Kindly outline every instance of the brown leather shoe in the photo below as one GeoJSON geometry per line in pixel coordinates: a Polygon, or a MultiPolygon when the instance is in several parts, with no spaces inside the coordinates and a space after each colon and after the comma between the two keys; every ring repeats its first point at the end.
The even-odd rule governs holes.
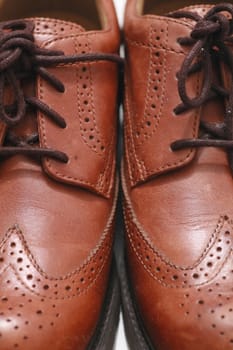
{"type": "Polygon", "coordinates": [[[118,317],[119,294],[114,270],[109,281],[109,274],[112,263],[113,230],[117,193],[117,185],[115,169],[118,79],[119,58],[117,54],[119,46],[119,31],[112,0],[88,1],[29,1],[7,0],[0,3],[0,137],[2,144],[0,150],[0,233],[0,350],[20,349],[25,350],[51,350],[112,349],[118,317]]]}
{"type": "Polygon", "coordinates": [[[125,218],[127,249],[127,268],[130,284],[126,280],[125,271],[122,278],[123,286],[125,321],[132,349],[189,350],[233,350],[233,214],[233,184],[232,180],[233,162],[233,101],[232,83],[233,71],[232,28],[233,4],[216,5],[214,0],[205,5],[197,5],[198,1],[144,1],[128,0],[126,13],[125,34],[127,62],[125,106],[125,154],[123,168],[123,183],[125,199],[125,218]]]}

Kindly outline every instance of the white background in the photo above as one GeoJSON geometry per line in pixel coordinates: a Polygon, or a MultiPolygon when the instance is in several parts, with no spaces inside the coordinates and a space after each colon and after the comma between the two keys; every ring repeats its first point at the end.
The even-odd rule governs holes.
{"type": "MultiPolygon", "coordinates": [[[[122,318],[121,316],[121,319],[118,333],[117,338],[115,350],[127,350],[130,348],[128,348],[124,332],[124,328],[122,318]]],[[[115,4],[116,9],[118,16],[119,22],[122,29],[123,26],[124,11],[126,0],[113,0],[115,4]]]]}
{"type": "Polygon", "coordinates": [[[121,27],[123,26],[124,10],[126,2],[126,0],[113,0],[113,1],[115,5],[119,21],[121,27]]]}

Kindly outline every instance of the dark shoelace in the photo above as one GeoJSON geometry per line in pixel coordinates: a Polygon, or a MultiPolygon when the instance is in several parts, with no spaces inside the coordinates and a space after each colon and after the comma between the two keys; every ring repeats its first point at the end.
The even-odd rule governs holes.
{"type": "Polygon", "coordinates": [[[29,108],[36,111],[38,110],[48,117],[61,128],[66,128],[66,123],[64,118],[46,104],[35,97],[26,97],[20,83],[26,79],[35,79],[37,75],[45,80],[61,93],[65,91],[63,83],[50,73],[46,68],[55,66],[81,62],[88,62],[109,61],[120,65],[124,62],[118,55],[101,53],[80,54],[67,56],[62,52],[39,48],[35,43],[33,34],[34,28],[33,22],[25,20],[17,20],[0,23],[0,119],[9,129],[6,135],[5,142],[6,146],[0,147],[0,157],[21,154],[52,158],[62,162],[68,162],[68,157],[65,153],[52,149],[42,148],[34,145],[39,142],[39,136],[37,133],[24,138],[19,137],[9,130],[15,126],[22,122],[29,108]],[[10,105],[5,105],[4,99],[6,88],[13,92],[14,103],[10,105]]]}
{"type": "Polygon", "coordinates": [[[226,112],[222,123],[209,123],[201,121],[201,127],[205,132],[204,138],[188,139],[184,139],[173,142],[171,146],[173,151],[189,148],[208,147],[219,147],[228,149],[230,166],[233,172],[233,74],[233,55],[232,51],[227,45],[233,42],[233,5],[228,3],[215,6],[203,17],[194,12],[184,11],[179,11],[169,14],[169,17],[191,19],[197,23],[191,33],[190,37],[183,38],[179,38],[178,41],[181,45],[193,46],[186,57],[178,74],[178,89],[182,104],[176,107],[174,111],[178,115],[188,110],[200,107],[205,103],[219,96],[226,98],[226,112]],[[214,85],[213,73],[214,65],[217,61],[219,66],[223,63],[227,65],[231,74],[231,86],[230,91],[226,91],[223,87],[214,85]],[[202,69],[204,75],[202,88],[200,94],[194,98],[189,97],[186,87],[186,83],[188,78],[202,69]],[[230,14],[230,20],[226,17],[230,14]]]}

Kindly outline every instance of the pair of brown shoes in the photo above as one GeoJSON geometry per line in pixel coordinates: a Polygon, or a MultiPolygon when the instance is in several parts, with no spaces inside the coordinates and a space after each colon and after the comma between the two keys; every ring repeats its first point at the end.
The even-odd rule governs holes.
{"type": "MultiPolygon", "coordinates": [[[[0,4],[0,219],[0,350],[112,350],[118,321],[120,298],[116,269],[113,259],[114,226],[119,182],[116,173],[116,147],[120,132],[117,127],[119,99],[122,89],[119,81],[124,62],[119,56],[120,34],[112,0],[27,1],[3,0],[0,4]]],[[[233,350],[233,179],[233,4],[208,1],[206,5],[197,5],[198,1],[183,1],[127,0],[124,35],[126,51],[124,109],[124,152],[122,166],[126,250],[125,263],[119,262],[124,317],[130,348],[134,350],[233,350]]]]}

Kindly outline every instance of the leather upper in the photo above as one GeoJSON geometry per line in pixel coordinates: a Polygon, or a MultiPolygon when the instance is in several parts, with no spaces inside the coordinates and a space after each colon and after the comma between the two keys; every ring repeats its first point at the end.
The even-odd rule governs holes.
{"type": "MultiPolygon", "coordinates": [[[[188,149],[177,153],[171,152],[170,144],[176,140],[182,138],[196,137],[198,133],[200,114],[195,110],[184,113],[181,118],[176,118],[173,109],[181,103],[177,89],[174,89],[172,94],[167,97],[167,93],[171,86],[176,86],[177,80],[176,76],[185,56],[188,52],[187,48],[181,47],[176,38],[188,36],[192,27],[187,21],[178,21],[173,19],[160,17],[155,18],[149,15],[142,17],[136,15],[133,5],[129,1],[125,27],[127,50],[129,52],[127,64],[128,75],[127,73],[126,109],[132,117],[127,121],[126,133],[128,169],[132,186],[145,181],[156,175],[178,168],[192,161],[195,151],[188,149]],[[134,103],[130,103],[132,99],[134,103]]],[[[189,93],[194,96],[199,92],[200,74],[196,78],[189,81],[189,93]]]]}
{"type": "MultiPolygon", "coordinates": [[[[66,153],[70,162],[63,164],[54,160],[33,158],[21,155],[16,155],[0,161],[0,208],[1,212],[0,233],[0,277],[1,281],[0,306],[0,350],[7,350],[16,348],[25,350],[50,349],[56,350],[75,349],[86,349],[95,332],[103,308],[112,260],[112,251],[115,211],[118,187],[115,170],[118,81],[118,67],[116,63],[104,61],[98,62],[69,64],[49,68],[49,72],[62,81],[65,87],[65,93],[58,92],[42,78],[24,86],[26,93],[30,96],[34,94],[44,103],[59,113],[65,120],[67,125],[65,129],[60,128],[42,113],[35,113],[29,110],[24,120],[14,128],[14,132],[21,136],[26,136],[38,130],[41,147],[54,149],[66,153]]],[[[113,4],[108,0],[99,0],[98,4],[103,21],[103,28],[99,30],[87,30],[77,23],[49,18],[29,18],[35,23],[34,38],[40,47],[63,51],[66,55],[82,53],[108,53],[117,54],[119,49],[119,31],[113,4]]],[[[6,126],[2,124],[0,132],[3,145],[6,133],[6,126]]]]}
{"type": "MultiPolygon", "coordinates": [[[[125,23],[126,54],[127,64],[125,104],[125,154],[122,171],[125,200],[124,206],[127,243],[127,259],[132,290],[140,316],[154,347],[162,350],[199,349],[232,349],[233,345],[232,310],[233,306],[232,279],[233,256],[232,251],[232,214],[231,205],[233,198],[232,174],[229,165],[226,151],[214,148],[187,149],[175,152],[171,150],[171,143],[181,139],[194,138],[198,136],[200,119],[212,122],[223,121],[224,107],[222,100],[216,99],[197,109],[192,109],[177,116],[173,111],[181,102],[178,90],[177,74],[190,48],[180,45],[176,40],[181,37],[188,37],[194,24],[191,20],[177,19],[153,15],[140,15],[137,0],[128,0],[125,23]]],[[[202,85],[203,73],[195,73],[188,78],[187,87],[191,96],[197,96],[202,85]]],[[[211,8],[208,4],[186,8],[202,15],[211,8]]]]}
{"type": "MultiPolygon", "coordinates": [[[[67,121],[67,126],[65,130],[58,129],[44,117],[39,114],[39,128],[42,146],[51,146],[57,149],[62,148],[69,156],[69,162],[66,166],[48,160],[44,161],[44,169],[51,176],[60,181],[80,186],[99,193],[105,197],[109,197],[113,186],[115,175],[116,120],[115,118],[118,87],[116,76],[119,67],[111,63],[102,62],[98,63],[94,63],[74,65],[56,68],[52,71],[66,86],[65,94],[60,99],[60,94],[55,94],[46,84],[43,80],[39,79],[38,84],[38,95],[43,102],[50,101],[50,106],[62,114],[67,121]],[[94,88],[101,78],[102,83],[99,89],[94,88]],[[108,95],[108,104],[101,103],[108,95]],[[75,137],[79,129],[80,137],[75,137]],[[113,81],[110,90],[109,81],[113,81]],[[76,101],[75,105],[69,101],[76,101]],[[109,121],[111,117],[115,119],[109,121]],[[66,140],[76,140],[70,142],[66,140]]],[[[86,33],[77,26],[70,24],[70,28],[66,28],[61,22],[59,26],[54,20],[48,24],[41,19],[36,29],[36,34],[43,47],[51,49],[61,50],[67,54],[98,52],[117,53],[119,39],[114,30],[104,30],[98,34],[94,32],[86,33]],[[51,35],[50,31],[54,31],[54,24],[59,35],[51,35]]]]}

